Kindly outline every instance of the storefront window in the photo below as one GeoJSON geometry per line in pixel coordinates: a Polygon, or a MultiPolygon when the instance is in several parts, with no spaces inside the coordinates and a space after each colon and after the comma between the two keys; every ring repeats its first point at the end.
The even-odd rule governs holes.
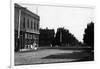
{"type": "Polygon", "coordinates": [[[27,39],[27,32],[25,35],[25,39],[27,39]]]}

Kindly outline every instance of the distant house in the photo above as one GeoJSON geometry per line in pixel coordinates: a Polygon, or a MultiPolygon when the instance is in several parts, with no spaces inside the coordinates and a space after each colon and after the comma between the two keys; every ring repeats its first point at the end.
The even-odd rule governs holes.
{"type": "Polygon", "coordinates": [[[35,41],[38,45],[39,41],[38,43],[39,39],[39,25],[40,17],[36,14],[35,14],[27,9],[27,8],[21,6],[17,4],[15,4],[14,7],[14,30],[15,34],[14,32],[15,40],[14,38],[15,42],[15,50],[17,50],[25,48],[25,46],[30,45],[35,41]]]}

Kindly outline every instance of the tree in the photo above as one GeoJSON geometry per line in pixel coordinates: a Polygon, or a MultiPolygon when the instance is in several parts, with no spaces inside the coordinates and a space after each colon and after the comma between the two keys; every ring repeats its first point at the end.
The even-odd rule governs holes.
{"type": "Polygon", "coordinates": [[[78,43],[78,41],[74,36],[74,35],[69,32],[69,30],[62,28],[58,28],[57,31],[56,35],[54,39],[54,45],[56,45],[63,46],[61,45],[66,46],[66,44],[74,45],[78,43]]]}
{"type": "Polygon", "coordinates": [[[85,28],[85,32],[83,40],[85,44],[91,46],[93,49],[94,43],[94,23],[92,22],[88,24],[86,30],[85,28]]]}
{"type": "Polygon", "coordinates": [[[39,41],[39,45],[42,46],[49,46],[53,43],[54,35],[55,34],[54,29],[50,29],[46,28],[47,29],[40,29],[39,32],[40,30],[39,41]]]}

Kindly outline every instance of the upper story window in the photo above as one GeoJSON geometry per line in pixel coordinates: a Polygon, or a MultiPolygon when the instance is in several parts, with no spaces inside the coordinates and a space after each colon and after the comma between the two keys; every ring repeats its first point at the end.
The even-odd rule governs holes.
{"type": "Polygon", "coordinates": [[[39,28],[39,24],[37,20],[36,25],[36,29],[38,32],[39,28]]]}
{"type": "Polygon", "coordinates": [[[38,23],[36,23],[36,30],[38,30],[38,23]]]}
{"type": "Polygon", "coordinates": [[[33,26],[33,22],[31,20],[31,30],[33,26]]]}
{"type": "Polygon", "coordinates": [[[38,32],[38,20],[36,24],[37,28],[36,26],[38,32]]]}
{"type": "Polygon", "coordinates": [[[34,18],[32,21],[32,27],[34,30],[34,18]]]}
{"type": "Polygon", "coordinates": [[[25,28],[25,16],[23,19],[23,28],[25,28]]]}
{"type": "Polygon", "coordinates": [[[27,28],[29,28],[29,18],[27,21],[27,28]]]}
{"type": "Polygon", "coordinates": [[[34,30],[36,30],[36,20],[34,20],[34,30]]]}

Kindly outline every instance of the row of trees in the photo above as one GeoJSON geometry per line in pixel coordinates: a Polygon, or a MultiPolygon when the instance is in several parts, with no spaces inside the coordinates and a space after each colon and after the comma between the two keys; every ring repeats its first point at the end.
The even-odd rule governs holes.
{"type": "Polygon", "coordinates": [[[62,28],[58,28],[57,31],[56,35],[53,42],[53,45],[66,46],[66,44],[68,44],[73,45],[78,44],[78,40],[74,37],[74,35],[69,32],[69,30],[62,28]]]}
{"type": "Polygon", "coordinates": [[[65,46],[67,44],[74,45],[79,43],[79,41],[73,36],[75,35],[72,35],[69,31],[69,30],[62,28],[58,28],[56,34],[54,30],[55,29],[40,29],[39,43],[40,46],[51,46],[49,45],[56,46],[54,45],[65,46]]]}
{"type": "Polygon", "coordinates": [[[82,44],[90,46],[93,48],[94,44],[94,23],[92,22],[88,24],[87,27],[84,32],[83,39],[83,43],[79,42],[73,34],[68,31],[70,30],[63,28],[58,28],[56,34],[54,30],[55,29],[47,29],[49,28],[45,29],[40,29],[39,44],[41,46],[51,46],[49,45],[56,46],[54,45],[62,46],[66,46],[67,44],[72,46],[75,45],[82,45],[82,44]]]}

